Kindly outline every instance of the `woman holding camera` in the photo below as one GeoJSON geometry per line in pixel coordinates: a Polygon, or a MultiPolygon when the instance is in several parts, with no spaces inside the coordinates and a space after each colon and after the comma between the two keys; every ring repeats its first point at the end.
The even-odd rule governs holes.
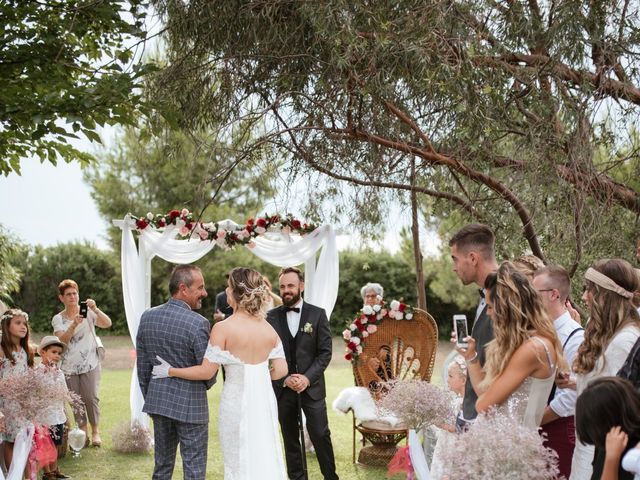
{"type": "Polygon", "coordinates": [[[466,360],[470,379],[478,397],[476,405],[478,412],[484,412],[494,406],[506,409],[522,419],[523,424],[534,429],[539,426],[555,377],[558,363],[563,363],[562,348],[552,323],[545,311],[538,295],[526,276],[515,268],[511,262],[503,262],[497,271],[488,275],[485,284],[487,311],[492,320],[495,338],[487,345],[484,370],[480,367],[475,350],[475,339],[467,336],[468,348],[456,347],[466,360]]]}
{"type": "MultiPolygon", "coordinates": [[[[98,346],[95,327],[108,328],[112,325],[111,319],[98,308],[94,300],[88,299],[84,302],[80,302],[78,283],[66,278],[58,285],[59,299],[64,306],[64,310],[53,317],[52,322],[54,333],[67,347],[60,366],[65,375],[68,388],[80,396],[85,406],[86,413],[74,413],[77,425],[87,433],[87,417],[92,429],[91,438],[92,444],[98,448],[101,444],[99,429],[99,418],[100,414],[98,394],[101,374],[100,361],[97,350],[98,346]]],[[[89,436],[87,436],[87,446],[89,443],[89,436]]]]}

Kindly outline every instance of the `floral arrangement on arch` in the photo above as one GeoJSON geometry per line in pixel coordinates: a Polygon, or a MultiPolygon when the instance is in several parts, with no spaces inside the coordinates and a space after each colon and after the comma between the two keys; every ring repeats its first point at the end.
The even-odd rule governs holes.
{"type": "Polygon", "coordinates": [[[150,226],[158,230],[161,230],[172,224],[178,229],[178,236],[184,238],[198,238],[202,240],[215,241],[218,246],[224,249],[230,249],[237,245],[243,245],[252,246],[252,240],[256,237],[271,231],[287,234],[295,233],[301,235],[305,235],[315,230],[317,226],[311,223],[304,223],[290,214],[283,216],[266,214],[261,217],[248,219],[244,225],[237,225],[232,222],[211,222],[205,223],[196,221],[193,213],[185,208],[181,210],[172,210],[165,214],[155,214],[150,212],[140,218],[130,214],[131,218],[135,221],[136,229],[141,231],[150,226]]]}
{"type": "Polygon", "coordinates": [[[343,332],[343,338],[346,344],[345,354],[344,358],[349,361],[355,361],[362,352],[365,340],[369,336],[377,333],[377,324],[386,316],[398,320],[411,320],[413,317],[413,307],[407,304],[395,300],[391,301],[387,309],[385,303],[381,298],[378,298],[379,303],[374,305],[365,305],[356,316],[355,318],[343,332]]]}

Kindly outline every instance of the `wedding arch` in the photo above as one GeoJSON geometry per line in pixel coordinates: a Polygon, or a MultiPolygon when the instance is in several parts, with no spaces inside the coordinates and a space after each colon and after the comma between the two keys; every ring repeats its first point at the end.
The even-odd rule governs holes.
{"type": "MultiPolygon", "coordinates": [[[[282,217],[276,215],[250,219],[243,226],[229,220],[205,223],[198,222],[191,213],[185,209],[181,211],[174,210],[166,214],[151,214],[138,218],[128,213],[123,220],[113,220],[113,224],[122,229],[121,253],[123,296],[128,329],[134,346],[142,313],[150,307],[151,283],[151,260],[157,256],[171,263],[184,264],[195,262],[217,246],[228,250],[238,245],[248,247],[250,251],[263,260],[279,267],[304,265],[305,277],[305,298],[308,302],[324,308],[329,319],[337,297],[339,273],[339,266],[335,232],[331,225],[316,226],[304,224],[290,215],[282,217]],[[137,245],[134,236],[134,231],[139,233],[137,245]]],[[[144,400],[138,383],[137,370],[134,365],[130,389],[130,402],[132,419],[148,427],[150,418],[142,412],[144,400]]]]}

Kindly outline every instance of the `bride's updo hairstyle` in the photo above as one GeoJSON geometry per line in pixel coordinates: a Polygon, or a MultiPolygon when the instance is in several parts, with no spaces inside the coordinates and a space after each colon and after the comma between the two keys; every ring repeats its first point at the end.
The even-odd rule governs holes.
{"type": "Polygon", "coordinates": [[[267,310],[269,297],[269,289],[264,280],[262,274],[252,269],[241,267],[236,267],[229,273],[228,280],[232,296],[239,308],[251,315],[264,317],[267,310]]]}

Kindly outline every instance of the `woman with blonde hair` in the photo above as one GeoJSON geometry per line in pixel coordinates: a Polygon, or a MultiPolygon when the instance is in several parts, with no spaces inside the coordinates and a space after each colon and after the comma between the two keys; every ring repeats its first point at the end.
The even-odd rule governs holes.
{"type": "Polygon", "coordinates": [[[457,348],[467,362],[470,379],[478,397],[476,405],[478,412],[485,412],[492,407],[506,408],[521,418],[524,425],[534,428],[539,426],[554,381],[557,363],[563,363],[562,348],[552,323],[545,311],[538,295],[525,275],[518,271],[511,262],[503,262],[497,271],[488,275],[485,285],[488,314],[492,319],[494,338],[487,346],[484,370],[478,364],[474,338],[467,337],[468,348],[457,348]]]}
{"type": "Polygon", "coordinates": [[[220,365],[224,365],[226,374],[219,409],[218,430],[223,452],[225,479],[248,480],[258,478],[269,480],[286,480],[286,475],[281,447],[276,400],[271,381],[286,377],[288,369],[282,344],[277,333],[266,320],[266,312],[270,298],[269,289],[260,273],[248,268],[240,267],[232,270],[228,275],[227,298],[234,313],[225,320],[217,322],[212,329],[208,347],[201,365],[184,368],[174,368],[158,356],[160,363],[153,368],[153,381],[171,381],[169,377],[175,377],[191,380],[206,380],[213,377],[220,365]]]}
{"type": "MultiPolygon", "coordinates": [[[[620,259],[601,259],[585,272],[585,288],[582,298],[589,308],[590,319],[585,328],[584,341],[578,350],[572,369],[576,376],[576,389],[579,396],[593,379],[604,376],[614,376],[619,371],[640,335],[640,316],[633,303],[634,295],[640,288],[640,279],[634,269],[627,261],[620,259]]],[[[592,474],[592,463],[594,459],[594,447],[585,445],[578,441],[574,451],[570,479],[581,479],[590,478],[592,474]]]]}

